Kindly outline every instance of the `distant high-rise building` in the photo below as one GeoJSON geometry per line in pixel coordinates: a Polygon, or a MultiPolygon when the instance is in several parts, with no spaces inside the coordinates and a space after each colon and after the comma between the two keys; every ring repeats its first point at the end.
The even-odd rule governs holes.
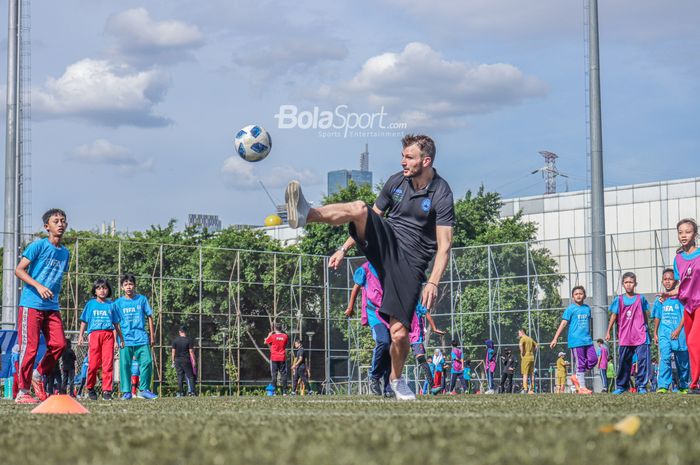
{"type": "Polygon", "coordinates": [[[199,230],[203,230],[205,229],[209,232],[217,232],[222,229],[222,225],[221,221],[217,215],[197,214],[189,214],[188,217],[187,227],[194,227],[199,230]]]}
{"type": "Polygon", "coordinates": [[[334,194],[347,187],[350,181],[352,181],[358,185],[367,185],[372,186],[373,176],[371,171],[369,171],[369,155],[368,146],[366,143],[365,147],[365,151],[360,154],[360,170],[337,170],[328,172],[328,195],[334,194]]]}
{"type": "Polygon", "coordinates": [[[328,194],[330,195],[334,194],[347,187],[351,181],[358,185],[367,185],[372,186],[372,172],[368,171],[354,170],[337,170],[328,172],[328,194]]]}
{"type": "Polygon", "coordinates": [[[369,157],[368,144],[365,144],[365,151],[360,154],[360,170],[363,171],[369,171],[369,157]]]}

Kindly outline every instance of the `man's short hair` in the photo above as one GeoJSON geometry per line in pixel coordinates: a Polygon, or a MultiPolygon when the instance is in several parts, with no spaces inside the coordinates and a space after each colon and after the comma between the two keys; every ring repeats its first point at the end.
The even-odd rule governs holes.
{"type": "Polygon", "coordinates": [[[179,326],[178,331],[178,332],[185,333],[186,333],[186,327],[184,326],[179,326]]]}
{"type": "Polygon", "coordinates": [[[621,280],[623,281],[628,278],[632,278],[635,282],[635,283],[637,282],[637,278],[635,273],[630,271],[623,274],[621,280]]]}
{"type": "Polygon", "coordinates": [[[42,216],[42,220],[44,225],[48,224],[50,218],[55,215],[60,215],[67,219],[67,216],[65,212],[61,209],[55,208],[54,208],[47,210],[42,216]]]}
{"type": "Polygon", "coordinates": [[[432,138],[426,135],[418,134],[406,134],[402,140],[402,146],[405,148],[414,145],[418,146],[422,158],[428,157],[431,158],[431,164],[434,162],[436,154],[435,144],[432,138]]]}

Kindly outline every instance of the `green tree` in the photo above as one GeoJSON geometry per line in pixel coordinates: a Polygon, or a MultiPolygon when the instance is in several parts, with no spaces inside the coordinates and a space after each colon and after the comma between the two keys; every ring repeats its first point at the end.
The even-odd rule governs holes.
{"type": "Polygon", "coordinates": [[[556,262],[547,249],[536,247],[532,242],[536,239],[537,228],[535,223],[523,221],[521,213],[505,219],[500,219],[499,212],[502,205],[499,194],[486,192],[482,185],[475,196],[470,192],[456,202],[455,246],[464,246],[468,248],[453,251],[455,272],[461,281],[456,303],[457,327],[466,340],[479,344],[491,334],[497,334],[500,329],[500,339],[513,341],[519,327],[528,328],[528,317],[539,333],[541,342],[550,340],[560,320],[560,312],[555,309],[561,305],[558,287],[562,279],[557,273],[556,262]],[[489,310],[499,312],[489,319],[489,310]]]}
{"type": "MultiPolygon", "coordinates": [[[[344,243],[348,236],[348,231],[347,226],[341,226],[335,227],[324,224],[314,223],[310,223],[305,228],[306,235],[303,237],[298,246],[299,251],[306,254],[321,255],[330,255],[339,247],[344,243]]],[[[348,186],[337,193],[324,198],[322,202],[323,205],[348,202],[359,200],[363,201],[370,205],[373,205],[377,196],[369,185],[359,185],[352,181],[350,181],[348,186]]],[[[358,255],[357,247],[349,250],[347,256],[353,256],[358,255]]]]}

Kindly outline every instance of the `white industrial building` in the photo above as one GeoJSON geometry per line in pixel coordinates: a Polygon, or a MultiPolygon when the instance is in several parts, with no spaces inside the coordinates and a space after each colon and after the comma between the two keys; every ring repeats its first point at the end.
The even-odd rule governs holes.
{"type": "MultiPolygon", "coordinates": [[[[606,260],[610,295],[619,292],[620,274],[627,271],[637,272],[639,285],[637,291],[641,293],[652,294],[659,290],[662,267],[671,265],[678,245],[675,228],[679,218],[700,218],[700,178],[683,179],[605,188],[606,246],[606,260]]],[[[562,295],[566,296],[571,285],[579,283],[590,287],[590,262],[588,258],[590,249],[590,223],[588,219],[590,200],[589,190],[508,199],[504,199],[500,217],[509,217],[522,210],[524,220],[536,223],[538,227],[537,240],[552,253],[559,265],[559,271],[567,276],[561,288],[562,295]]]]}

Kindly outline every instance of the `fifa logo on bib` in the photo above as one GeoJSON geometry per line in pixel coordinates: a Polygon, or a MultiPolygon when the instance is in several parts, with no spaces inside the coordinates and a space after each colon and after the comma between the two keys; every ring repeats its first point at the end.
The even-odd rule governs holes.
{"type": "Polygon", "coordinates": [[[628,319],[632,317],[632,312],[631,310],[627,310],[626,312],[626,316],[628,319]]]}

